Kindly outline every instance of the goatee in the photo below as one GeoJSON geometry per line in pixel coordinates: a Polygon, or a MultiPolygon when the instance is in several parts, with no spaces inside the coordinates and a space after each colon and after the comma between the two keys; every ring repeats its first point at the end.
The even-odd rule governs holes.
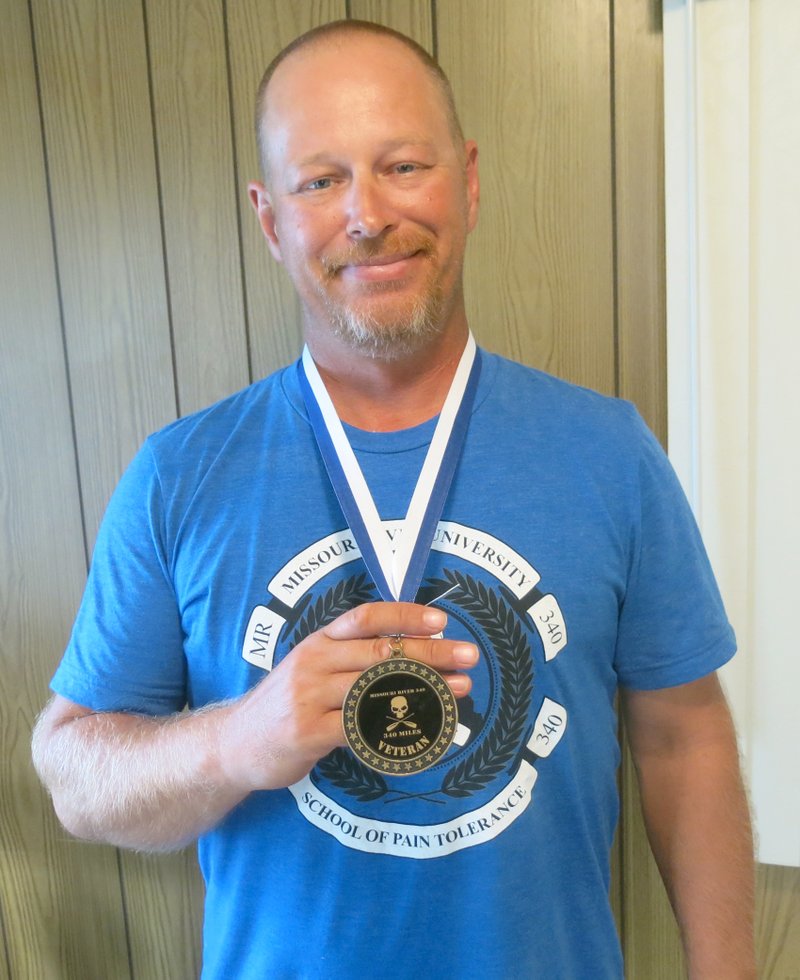
{"type": "MultiPolygon", "coordinates": [[[[371,299],[368,311],[343,303],[337,303],[324,288],[319,292],[326,305],[330,323],[335,335],[355,350],[375,359],[396,360],[418,351],[428,340],[441,332],[444,320],[444,301],[440,285],[433,270],[430,279],[416,295],[403,301],[392,295],[396,288],[395,283],[373,283],[366,289],[371,299]],[[386,304],[381,304],[381,293],[386,295],[386,304]]],[[[422,233],[354,242],[349,248],[323,258],[327,282],[333,281],[343,268],[382,255],[420,255],[431,257],[435,255],[435,240],[422,233]]]]}
{"type": "Polygon", "coordinates": [[[441,332],[443,320],[442,300],[441,291],[435,286],[414,299],[405,309],[386,311],[385,315],[381,315],[381,311],[361,311],[345,306],[329,304],[330,321],[335,335],[355,350],[375,359],[386,360],[396,360],[414,353],[424,346],[427,341],[441,332]]]}

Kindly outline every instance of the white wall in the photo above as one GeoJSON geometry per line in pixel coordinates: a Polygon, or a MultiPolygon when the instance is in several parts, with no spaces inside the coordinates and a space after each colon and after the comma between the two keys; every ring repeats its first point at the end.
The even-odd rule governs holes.
{"type": "Polygon", "coordinates": [[[800,9],[798,0],[664,0],[668,322],[669,424],[670,454],[695,508],[739,640],[740,654],[722,673],[738,724],[754,808],[760,861],[800,866],[800,650],[794,622],[795,585],[800,579],[800,306],[800,9]]]}

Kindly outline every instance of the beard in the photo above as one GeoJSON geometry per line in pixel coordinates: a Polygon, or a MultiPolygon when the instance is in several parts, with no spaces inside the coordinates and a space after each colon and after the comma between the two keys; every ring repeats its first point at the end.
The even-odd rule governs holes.
{"type": "Polygon", "coordinates": [[[375,359],[396,360],[414,353],[423,347],[427,341],[440,333],[443,327],[441,290],[433,286],[422,295],[414,297],[410,303],[405,303],[399,309],[396,303],[389,309],[358,310],[344,304],[327,303],[330,322],[335,335],[354,349],[375,359]]]}
{"type": "MultiPolygon", "coordinates": [[[[355,350],[375,359],[396,360],[416,352],[444,329],[445,320],[444,299],[436,271],[432,269],[429,277],[417,294],[402,300],[392,295],[396,290],[395,283],[371,283],[364,289],[370,300],[368,310],[344,302],[337,302],[323,285],[320,290],[333,333],[355,350]]],[[[331,282],[344,266],[383,254],[422,254],[432,256],[435,250],[433,241],[425,235],[410,237],[368,241],[353,244],[347,251],[324,258],[325,285],[331,282]]]]}

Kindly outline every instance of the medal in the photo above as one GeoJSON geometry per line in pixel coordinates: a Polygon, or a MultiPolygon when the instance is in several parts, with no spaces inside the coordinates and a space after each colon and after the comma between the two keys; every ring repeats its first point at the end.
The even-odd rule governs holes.
{"type": "MultiPolygon", "coordinates": [[[[438,420],[394,553],[362,472],[307,346],[299,367],[300,386],[314,434],[333,487],[365,563],[383,600],[415,601],[432,541],[461,454],[480,373],[480,357],[471,332],[438,420]]],[[[396,775],[410,775],[433,766],[451,745],[457,726],[457,707],[449,685],[435,669],[404,655],[402,636],[391,637],[392,656],[363,672],[348,693],[343,704],[343,726],[347,743],[360,760],[375,770],[396,775]]]]}
{"type": "Polygon", "coordinates": [[[379,772],[397,775],[408,775],[425,770],[436,763],[450,747],[457,726],[457,710],[455,698],[442,675],[427,665],[404,656],[402,637],[393,637],[392,642],[392,656],[363,672],[348,693],[343,706],[344,732],[349,747],[364,764],[379,772]]]}

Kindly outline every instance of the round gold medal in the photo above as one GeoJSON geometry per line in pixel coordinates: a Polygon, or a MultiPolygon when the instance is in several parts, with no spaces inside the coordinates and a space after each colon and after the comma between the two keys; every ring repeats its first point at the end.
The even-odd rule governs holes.
{"type": "Polygon", "coordinates": [[[392,638],[392,656],[363,672],[348,692],[343,705],[343,723],[346,740],[353,753],[366,765],[379,772],[394,775],[412,775],[430,768],[442,757],[452,743],[456,730],[458,716],[456,702],[448,684],[438,671],[420,662],[404,656],[401,637],[392,638]]]}

